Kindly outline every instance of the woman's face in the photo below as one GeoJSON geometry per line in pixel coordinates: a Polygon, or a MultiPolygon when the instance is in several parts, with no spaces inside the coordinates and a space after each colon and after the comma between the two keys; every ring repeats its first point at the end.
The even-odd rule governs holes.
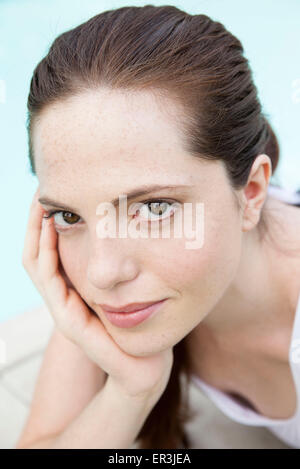
{"type": "MultiPolygon", "coordinates": [[[[183,149],[180,133],[172,116],[179,112],[174,103],[164,98],[159,100],[150,92],[127,92],[102,90],[87,92],[47,108],[34,128],[33,143],[37,176],[40,184],[40,196],[57,201],[56,205],[42,204],[45,210],[65,210],[53,216],[58,234],[58,248],[61,262],[70,281],[87,304],[93,309],[117,344],[127,353],[138,356],[150,355],[174,346],[201,322],[223,295],[235,276],[241,255],[242,221],[222,163],[218,161],[207,161],[191,155],[183,149]],[[186,186],[173,189],[163,189],[127,201],[128,208],[132,203],[161,199],[181,204],[190,203],[194,209],[199,201],[204,206],[203,245],[197,249],[186,249],[186,236],[134,238],[128,237],[99,237],[96,228],[100,218],[96,211],[99,204],[116,198],[148,184],[186,186]],[[99,304],[104,303],[117,307],[126,303],[156,301],[168,298],[158,313],[134,327],[124,328],[118,327],[109,322],[99,304]]],[[[142,232],[153,223],[158,226],[157,210],[145,205],[139,214],[142,232]]],[[[161,206],[164,215],[169,213],[168,208],[161,206]]],[[[129,221],[134,215],[126,215],[129,221]]]]}

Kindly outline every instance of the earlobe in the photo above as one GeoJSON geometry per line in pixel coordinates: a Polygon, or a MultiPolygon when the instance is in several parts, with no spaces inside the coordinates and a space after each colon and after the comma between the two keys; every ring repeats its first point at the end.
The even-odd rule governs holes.
{"type": "Polygon", "coordinates": [[[250,196],[250,199],[248,199],[245,192],[244,191],[243,204],[244,202],[243,214],[242,231],[245,232],[249,231],[255,227],[256,223],[253,218],[257,218],[254,213],[258,211],[254,209],[254,208],[251,202],[252,200],[250,196]]]}
{"type": "Polygon", "coordinates": [[[255,227],[258,223],[260,218],[260,210],[254,207],[253,207],[248,203],[247,203],[244,210],[242,227],[242,231],[245,232],[249,231],[255,227]]]}
{"type": "Polygon", "coordinates": [[[242,226],[242,232],[246,232],[250,231],[253,227],[254,226],[253,222],[250,221],[252,220],[246,219],[245,219],[242,226]]]}
{"type": "Polygon", "coordinates": [[[253,222],[250,220],[248,215],[244,212],[243,219],[242,227],[242,231],[245,232],[250,231],[253,227],[253,222]]]}

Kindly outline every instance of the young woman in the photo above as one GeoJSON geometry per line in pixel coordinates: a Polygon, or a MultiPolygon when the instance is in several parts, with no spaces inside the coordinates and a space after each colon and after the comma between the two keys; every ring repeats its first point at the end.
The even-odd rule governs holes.
{"type": "Polygon", "coordinates": [[[250,69],[241,44],[223,25],[204,15],[190,15],[173,6],[156,7],[148,5],[106,11],[56,38],[47,54],[34,70],[28,100],[29,155],[33,174],[37,176],[39,185],[31,206],[24,248],[23,265],[45,300],[56,326],[47,349],[37,383],[29,417],[17,447],[46,448],[128,448],[137,441],[140,448],[169,448],[188,447],[190,443],[184,427],[189,415],[187,387],[193,377],[224,412],[245,424],[265,425],[287,444],[300,448],[300,369],[290,340],[300,338],[300,209],[270,194],[270,179],[278,164],[279,150],[276,138],[262,111],[250,69]],[[166,220],[173,222],[177,210],[182,211],[185,204],[204,204],[203,245],[197,249],[186,249],[186,236],[102,237],[98,233],[99,205],[114,200],[116,213],[120,213],[117,201],[121,194],[127,195],[127,202],[139,204],[138,211],[125,213],[126,223],[136,220],[142,233],[166,229],[166,220]],[[146,308],[142,313],[125,313],[127,304],[134,310],[146,308]],[[158,303],[152,309],[136,303],[158,303]]]}

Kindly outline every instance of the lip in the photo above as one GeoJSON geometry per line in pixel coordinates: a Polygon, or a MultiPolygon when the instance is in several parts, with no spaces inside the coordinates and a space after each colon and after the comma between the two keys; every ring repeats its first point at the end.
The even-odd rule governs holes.
{"type": "Polygon", "coordinates": [[[160,309],[167,299],[167,298],[154,303],[153,303],[142,309],[137,310],[129,312],[110,312],[102,308],[104,313],[109,321],[113,324],[119,327],[124,328],[128,328],[133,327],[139,324],[144,321],[151,316],[160,309]]]}
{"type": "Polygon", "coordinates": [[[155,303],[158,303],[154,301],[150,302],[136,303],[132,303],[125,305],[121,306],[118,308],[105,304],[99,304],[105,311],[117,313],[124,313],[135,312],[139,310],[143,309],[155,303]]]}

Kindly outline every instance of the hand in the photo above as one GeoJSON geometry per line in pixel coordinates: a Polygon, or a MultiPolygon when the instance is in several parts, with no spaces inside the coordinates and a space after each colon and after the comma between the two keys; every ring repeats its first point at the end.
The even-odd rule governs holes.
{"type": "Polygon", "coordinates": [[[80,296],[66,275],[61,264],[57,248],[57,233],[53,225],[53,219],[43,219],[45,211],[38,201],[39,193],[39,187],[34,195],[30,210],[24,246],[22,261],[24,267],[43,298],[59,330],[71,341],[81,347],[91,360],[107,373],[108,377],[118,388],[130,396],[148,398],[153,394],[158,399],[166,387],[169,379],[173,362],[173,347],[164,351],[148,357],[135,357],[127,354],[118,346],[109,334],[98,316],[80,296]]]}

